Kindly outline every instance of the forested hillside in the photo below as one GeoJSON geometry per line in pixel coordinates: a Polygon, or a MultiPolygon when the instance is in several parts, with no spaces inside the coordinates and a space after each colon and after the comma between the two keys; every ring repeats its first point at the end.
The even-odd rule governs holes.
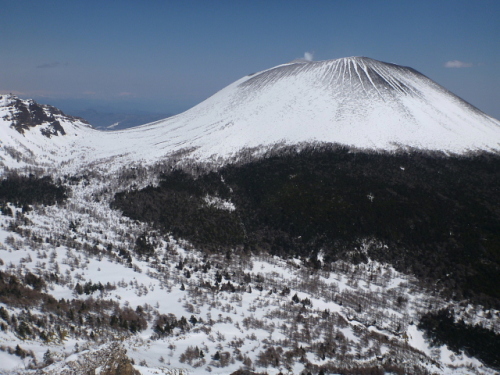
{"type": "Polygon", "coordinates": [[[301,151],[283,150],[268,157],[244,164],[227,166],[218,171],[195,176],[178,170],[163,176],[159,186],[116,194],[112,207],[120,209],[129,217],[151,223],[162,230],[190,240],[198,246],[210,250],[239,248],[246,252],[267,252],[286,257],[299,255],[310,259],[320,268],[317,256],[320,252],[324,263],[341,258],[363,263],[368,257],[393,264],[399,270],[413,273],[421,279],[439,285],[453,298],[469,298],[487,305],[500,307],[500,292],[497,283],[500,278],[500,156],[491,154],[460,156],[421,152],[377,153],[356,152],[347,148],[326,147],[311,147],[301,151]]]}

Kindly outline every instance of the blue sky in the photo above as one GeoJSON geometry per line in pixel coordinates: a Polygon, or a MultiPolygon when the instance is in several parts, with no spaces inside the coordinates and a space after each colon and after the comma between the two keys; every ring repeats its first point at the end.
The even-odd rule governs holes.
{"type": "Polygon", "coordinates": [[[65,109],[94,107],[102,109],[176,113],[186,110],[242,76],[302,57],[306,51],[314,54],[314,61],[350,56],[366,56],[380,60],[413,67],[492,116],[500,119],[500,0],[435,0],[405,1],[401,0],[277,1],[214,1],[120,0],[10,1],[0,0],[0,92],[11,92],[65,109]]]}

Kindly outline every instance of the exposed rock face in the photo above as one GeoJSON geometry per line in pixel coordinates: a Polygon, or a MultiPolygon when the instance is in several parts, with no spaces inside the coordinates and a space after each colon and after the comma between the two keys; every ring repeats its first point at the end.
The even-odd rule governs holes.
{"type": "Polygon", "coordinates": [[[49,138],[52,136],[65,135],[66,131],[61,124],[60,120],[64,119],[68,121],[77,121],[87,123],[85,120],[64,114],[61,110],[49,105],[41,105],[32,100],[23,100],[13,95],[4,95],[0,97],[0,101],[9,109],[8,113],[2,119],[12,122],[10,126],[22,134],[32,128],[40,127],[40,131],[44,136],[49,138]]]}
{"type": "MultiPolygon", "coordinates": [[[[120,354],[116,357],[112,357],[108,363],[100,370],[99,375],[140,375],[140,372],[133,367],[129,359],[125,355],[125,350],[121,348],[120,354]]],[[[94,375],[97,371],[92,372],[92,369],[89,375],[94,375]]]]}
{"type": "Polygon", "coordinates": [[[92,351],[83,352],[74,359],[59,362],[37,371],[36,375],[50,375],[54,374],[67,375],[140,375],[140,372],[134,368],[126,355],[126,350],[122,347],[120,343],[113,343],[92,351]]]}

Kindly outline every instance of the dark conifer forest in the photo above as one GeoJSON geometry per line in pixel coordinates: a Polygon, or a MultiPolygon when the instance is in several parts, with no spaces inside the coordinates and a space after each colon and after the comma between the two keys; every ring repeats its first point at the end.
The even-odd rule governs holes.
{"type": "Polygon", "coordinates": [[[364,153],[341,147],[310,148],[301,151],[285,150],[256,161],[227,166],[221,169],[196,176],[179,169],[162,176],[160,186],[116,194],[112,207],[119,209],[131,218],[152,223],[159,229],[185,239],[206,250],[217,251],[238,248],[247,252],[267,252],[286,257],[299,256],[315,260],[320,251],[325,262],[340,259],[347,259],[358,263],[370,258],[393,264],[399,270],[413,273],[422,280],[434,283],[455,299],[468,298],[487,305],[500,306],[500,192],[500,156],[491,154],[452,156],[439,153],[406,152],[396,153],[364,153]],[[232,201],[236,210],[225,210],[207,203],[206,196],[232,201]]]}
{"type": "Polygon", "coordinates": [[[427,313],[420,319],[419,328],[425,330],[426,334],[431,341],[431,344],[437,346],[445,344],[452,350],[457,353],[464,351],[467,355],[476,357],[488,366],[496,369],[500,369],[500,335],[493,332],[478,325],[474,326],[470,326],[461,321],[456,321],[453,317],[453,313],[445,309],[434,313],[427,313]]]}
{"type": "Polygon", "coordinates": [[[12,203],[19,207],[34,204],[52,205],[58,202],[62,202],[67,196],[67,192],[65,187],[56,185],[50,176],[38,177],[33,175],[27,176],[19,175],[11,172],[8,176],[0,181],[0,203],[4,204],[8,202],[12,203]]]}

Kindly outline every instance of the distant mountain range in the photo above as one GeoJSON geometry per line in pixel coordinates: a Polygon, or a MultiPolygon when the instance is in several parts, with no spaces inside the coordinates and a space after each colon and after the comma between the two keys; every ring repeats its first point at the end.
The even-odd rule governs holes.
{"type": "Polygon", "coordinates": [[[74,110],[70,111],[72,115],[83,118],[91,124],[95,128],[101,130],[121,130],[153,122],[173,116],[167,113],[146,113],[140,112],[134,113],[112,112],[107,112],[90,108],[85,110],[74,110]]]}

